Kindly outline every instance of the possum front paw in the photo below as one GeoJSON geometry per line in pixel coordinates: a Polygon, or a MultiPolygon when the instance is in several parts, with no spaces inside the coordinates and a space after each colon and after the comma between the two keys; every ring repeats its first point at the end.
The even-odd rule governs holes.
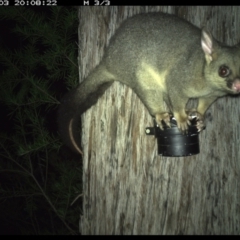
{"type": "Polygon", "coordinates": [[[174,112],[174,118],[176,119],[177,125],[177,126],[182,133],[185,134],[188,132],[188,128],[191,123],[188,116],[185,111],[186,110],[183,110],[179,112],[174,112]]]}
{"type": "Polygon", "coordinates": [[[195,110],[186,110],[187,116],[188,114],[188,119],[191,120],[195,118],[196,118],[196,126],[198,130],[198,132],[199,132],[205,129],[204,119],[203,115],[198,112],[194,109],[195,110]]]}
{"type": "Polygon", "coordinates": [[[191,124],[188,118],[189,117],[175,117],[176,119],[177,125],[180,131],[185,134],[186,133],[187,133],[189,125],[191,124]]]}
{"type": "Polygon", "coordinates": [[[164,128],[163,122],[169,127],[171,127],[170,120],[170,118],[173,116],[169,113],[168,112],[164,113],[158,113],[155,115],[155,119],[157,124],[159,127],[159,128],[163,130],[164,128]]]}

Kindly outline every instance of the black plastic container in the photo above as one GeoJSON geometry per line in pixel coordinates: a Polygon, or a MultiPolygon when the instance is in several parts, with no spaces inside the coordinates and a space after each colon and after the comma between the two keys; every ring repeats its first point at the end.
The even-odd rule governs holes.
{"type": "Polygon", "coordinates": [[[171,124],[171,128],[167,127],[165,124],[164,129],[165,130],[161,130],[156,124],[156,122],[154,128],[146,128],[146,134],[151,135],[155,135],[157,139],[158,145],[158,154],[164,156],[168,156],[177,157],[194,155],[199,153],[200,152],[199,147],[199,140],[198,135],[199,133],[196,127],[196,121],[195,117],[191,122],[191,125],[189,126],[188,131],[185,135],[178,129],[176,121],[173,117],[170,122],[171,124]]]}

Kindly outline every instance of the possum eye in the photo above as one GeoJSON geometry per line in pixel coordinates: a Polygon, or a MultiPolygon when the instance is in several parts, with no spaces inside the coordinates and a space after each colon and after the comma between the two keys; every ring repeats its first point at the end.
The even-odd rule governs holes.
{"type": "Polygon", "coordinates": [[[230,72],[230,70],[227,66],[223,65],[224,66],[220,66],[219,71],[219,76],[224,78],[225,77],[229,76],[230,72]]]}

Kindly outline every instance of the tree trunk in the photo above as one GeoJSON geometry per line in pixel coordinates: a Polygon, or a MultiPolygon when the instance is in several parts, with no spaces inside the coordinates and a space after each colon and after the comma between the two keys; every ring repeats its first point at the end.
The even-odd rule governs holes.
{"type": "MultiPolygon", "coordinates": [[[[157,142],[154,136],[146,136],[145,127],[153,126],[153,121],[147,110],[132,90],[116,81],[91,109],[82,115],[82,148],[84,153],[83,162],[83,212],[80,223],[80,233],[85,234],[240,234],[240,178],[239,119],[240,113],[238,97],[227,97],[220,99],[211,106],[207,113],[206,123],[207,127],[199,136],[200,151],[198,155],[183,157],[163,157],[158,155],[157,142]]],[[[101,60],[105,46],[108,45],[109,40],[124,19],[141,12],[161,11],[175,14],[186,19],[199,27],[206,26],[218,40],[230,45],[236,44],[240,37],[240,7],[223,6],[219,7],[195,7],[191,6],[175,7],[160,6],[156,7],[145,6],[139,7],[125,6],[109,7],[79,7],[79,14],[80,23],[79,30],[79,65],[81,81],[101,60]]]]}

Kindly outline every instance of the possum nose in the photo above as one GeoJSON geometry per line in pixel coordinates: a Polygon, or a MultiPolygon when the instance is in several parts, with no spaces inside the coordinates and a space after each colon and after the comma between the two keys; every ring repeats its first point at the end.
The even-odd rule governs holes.
{"type": "Polygon", "coordinates": [[[240,92],[240,79],[236,79],[233,83],[232,87],[234,91],[235,90],[236,92],[240,92]]]}

